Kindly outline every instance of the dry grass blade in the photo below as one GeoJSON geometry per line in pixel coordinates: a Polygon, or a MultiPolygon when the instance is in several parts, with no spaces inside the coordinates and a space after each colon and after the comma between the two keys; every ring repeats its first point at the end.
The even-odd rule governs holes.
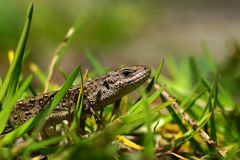
{"type": "MultiPolygon", "coordinates": [[[[198,131],[200,136],[211,146],[215,148],[220,155],[225,158],[226,158],[227,155],[226,155],[225,151],[221,150],[217,143],[213,140],[212,139],[203,129],[198,126],[196,122],[192,119],[190,117],[179,105],[175,100],[170,106],[171,107],[179,112],[179,113],[183,118],[185,121],[191,125],[193,129],[198,131]]],[[[161,95],[166,99],[164,100],[168,100],[168,101],[173,99],[167,92],[163,90],[161,93],[161,95]]],[[[154,86],[155,89],[159,89],[160,87],[160,85],[156,84],[154,86]]]]}
{"type": "Polygon", "coordinates": [[[67,33],[62,42],[61,44],[60,42],[60,44],[55,51],[54,56],[50,64],[49,69],[49,73],[47,77],[47,79],[45,83],[44,93],[46,93],[48,90],[49,84],[53,76],[55,67],[57,63],[59,60],[60,54],[62,50],[66,47],[67,43],[71,37],[74,33],[75,31],[75,27],[74,29],[73,27],[69,29],[67,33]]]}

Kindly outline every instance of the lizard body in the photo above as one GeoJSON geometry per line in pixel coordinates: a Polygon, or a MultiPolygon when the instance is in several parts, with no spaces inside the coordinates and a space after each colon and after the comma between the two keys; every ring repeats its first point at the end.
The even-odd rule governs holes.
{"type": "MultiPolygon", "coordinates": [[[[151,71],[149,67],[145,66],[132,66],[130,67],[124,67],[114,71],[112,71],[104,75],[94,79],[86,82],[83,86],[84,93],[83,94],[84,97],[82,114],[81,119],[81,127],[84,131],[84,127],[85,121],[87,116],[93,115],[97,122],[98,115],[97,117],[96,112],[102,110],[106,106],[113,103],[129,93],[138,87],[147,80],[150,75],[151,71]]],[[[10,116],[9,122],[15,126],[18,126],[27,121],[31,118],[36,115],[40,112],[50,103],[57,91],[54,91],[19,101],[14,107],[13,111],[10,116]]],[[[60,123],[64,120],[72,121],[73,117],[73,107],[77,102],[78,97],[80,89],[80,86],[76,86],[69,89],[65,96],[56,108],[55,108],[47,119],[46,125],[55,125],[60,123]]],[[[12,130],[11,127],[6,127],[3,134],[10,132],[12,130]]]]}

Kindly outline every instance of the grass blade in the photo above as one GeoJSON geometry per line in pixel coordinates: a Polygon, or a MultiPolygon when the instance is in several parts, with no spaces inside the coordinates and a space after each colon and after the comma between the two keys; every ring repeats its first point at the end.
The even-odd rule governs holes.
{"type": "Polygon", "coordinates": [[[28,11],[27,17],[22,33],[16,50],[16,54],[15,55],[8,71],[2,87],[0,91],[0,102],[2,102],[3,98],[6,94],[7,93],[6,99],[11,99],[12,95],[16,92],[17,87],[19,78],[20,76],[22,63],[26,46],[27,41],[29,33],[32,18],[33,10],[33,5],[31,5],[28,11]]]}
{"type": "Polygon", "coordinates": [[[79,66],[75,68],[67,79],[64,84],[54,97],[52,103],[49,104],[43,112],[38,115],[42,114],[43,115],[39,116],[40,117],[36,116],[35,119],[38,119],[34,121],[40,121],[37,123],[40,123],[33,134],[35,136],[38,136],[38,134],[42,129],[45,123],[46,118],[60,102],[61,102],[69,88],[71,87],[79,72],[80,68],[80,66],[79,66]],[[45,121],[44,119],[45,117],[45,121]],[[35,135],[34,134],[35,132],[35,135]]]}
{"type": "Polygon", "coordinates": [[[153,87],[154,85],[157,81],[162,71],[162,70],[164,63],[164,58],[161,63],[158,67],[156,71],[155,72],[154,76],[147,87],[145,91],[147,93],[149,93],[153,87]]]}
{"type": "MultiPolygon", "coordinates": [[[[122,126],[119,130],[119,134],[129,133],[130,131],[138,126],[139,126],[145,123],[145,118],[146,114],[144,113],[143,102],[142,103],[140,107],[138,112],[129,113],[125,115],[120,116],[119,118],[123,123],[124,121],[124,126],[122,126]]],[[[153,109],[150,110],[151,118],[152,116],[152,121],[156,121],[159,117],[160,114],[159,111],[171,104],[172,104],[173,100],[169,100],[158,106],[153,109]]],[[[147,99],[148,103],[150,102],[147,99]]]]}
{"type": "MultiPolygon", "coordinates": [[[[148,103],[152,103],[155,99],[157,99],[163,90],[165,88],[161,88],[159,89],[155,92],[149,97],[148,98],[148,103]]],[[[134,112],[138,112],[139,110],[139,106],[143,103],[143,99],[140,100],[136,103],[128,110],[128,114],[130,114],[134,112]]]]}
{"type": "MultiPolygon", "coordinates": [[[[78,67],[76,68],[75,68],[62,87],[57,93],[54,97],[52,103],[50,103],[48,107],[42,112],[41,112],[36,116],[32,118],[22,125],[20,126],[15,130],[5,135],[0,141],[0,147],[9,143],[17,137],[21,136],[24,132],[25,133],[34,127],[38,124],[42,122],[43,122],[44,118],[46,118],[50,113],[60,102],[65,95],[68,89],[72,84],[76,77],[79,71],[79,67],[78,67]]],[[[38,127],[41,128],[42,126],[38,127]]]]}
{"type": "Polygon", "coordinates": [[[32,79],[32,76],[29,76],[23,83],[20,87],[19,89],[10,101],[7,101],[7,104],[6,102],[3,109],[0,113],[1,124],[0,127],[0,132],[1,134],[4,129],[9,117],[12,110],[12,108],[17,101],[22,95],[23,93],[28,87],[32,79]]]}
{"type": "Polygon", "coordinates": [[[218,74],[217,74],[212,88],[211,92],[209,96],[210,100],[209,98],[209,113],[211,114],[210,121],[211,137],[215,142],[217,142],[216,129],[214,114],[214,111],[216,107],[217,103],[218,95],[217,97],[218,93],[218,74]],[[213,98],[213,105],[211,99],[213,98]]]}
{"type": "Polygon", "coordinates": [[[98,61],[92,54],[89,49],[85,49],[84,52],[85,55],[87,59],[92,65],[96,71],[97,75],[101,75],[101,74],[105,73],[105,69],[103,67],[98,61]]]}
{"type": "Polygon", "coordinates": [[[57,137],[52,137],[48,139],[44,140],[38,142],[34,141],[27,145],[27,146],[24,150],[24,154],[26,155],[30,155],[28,154],[30,153],[37,150],[42,150],[40,149],[45,148],[49,146],[49,145],[53,145],[57,143],[63,139],[63,137],[61,136],[55,136],[57,137]]]}
{"type": "MultiPolygon", "coordinates": [[[[80,91],[78,97],[77,104],[75,105],[74,112],[74,117],[73,122],[70,129],[71,130],[79,129],[78,125],[79,126],[80,126],[79,122],[81,123],[80,119],[81,119],[82,110],[83,104],[83,86],[84,82],[87,77],[88,71],[86,71],[85,75],[83,76],[85,77],[83,77],[81,69],[80,70],[80,76],[81,80],[80,85],[81,86],[80,91]]],[[[79,130],[77,130],[78,132],[79,134],[79,130]]]]}
{"type": "MultiPolygon", "coordinates": [[[[29,67],[30,67],[30,69],[39,81],[42,88],[43,87],[44,87],[47,77],[47,76],[36,64],[32,63],[31,63],[29,67]]],[[[50,83],[49,86],[49,90],[57,90],[55,89],[60,88],[56,85],[54,85],[50,83]]]]}
{"type": "Polygon", "coordinates": [[[147,132],[145,134],[144,138],[144,142],[145,150],[143,152],[143,156],[148,159],[153,159],[154,155],[153,150],[154,145],[153,142],[154,137],[153,133],[151,129],[152,120],[152,116],[149,108],[149,104],[147,100],[146,93],[145,94],[142,90],[141,94],[143,101],[143,106],[144,110],[143,110],[145,115],[144,117],[146,126],[147,128],[147,132]]]}

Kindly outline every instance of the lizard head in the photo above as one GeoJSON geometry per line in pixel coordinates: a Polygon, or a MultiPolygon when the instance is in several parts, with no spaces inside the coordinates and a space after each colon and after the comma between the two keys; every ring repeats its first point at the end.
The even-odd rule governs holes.
{"type": "Polygon", "coordinates": [[[85,83],[85,96],[91,105],[96,106],[97,106],[96,110],[98,110],[107,105],[113,103],[117,100],[134,90],[146,81],[149,77],[151,73],[151,72],[150,68],[146,66],[141,66],[140,65],[136,66],[124,67],[114,71],[112,71],[100,77],[96,78],[89,82],[85,83]]]}
{"type": "Polygon", "coordinates": [[[110,94],[107,96],[112,97],[109,99],[120,98],[124,96],[134,90],[145,82],[149,77],[151,73],[151,69],[150,68],[146,66],[139,65],[137,66],[124,67],[114,71],[110,72],[106,75],[105,74],[105,79],[103,83],[103,85],[105,88],[105,92],[110,94]]]}
{"type": "MultiPolygon", "coordinates": [[[[138,87],[148,79],[151,73],[150,67],[139,65],[137,66],[123,67],[118,70],[110,72],[106,75],[106,81],[110,84],[108,85],[113,85],[110,87],[115,88],[121,90],[129,91],[129,92],[137,88],[138,87]]],[[[117,93],[117,90],[116,91],[117,93]]]]}

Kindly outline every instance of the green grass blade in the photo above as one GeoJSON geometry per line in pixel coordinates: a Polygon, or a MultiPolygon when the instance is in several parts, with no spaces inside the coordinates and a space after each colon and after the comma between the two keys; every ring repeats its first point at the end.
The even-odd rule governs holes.
{"type": "Polygon", "coordinates": [[[28,89],[31,93],[31,95],[36,96],[37,96],[37,92],[35,91],[31,85],[29,85],[28,89]]]}
{"type": "Polygon", "coordinates": [[[208,61],[207,62],[206,64],[207,64],[209,69],[212,71],[216,71],[216,64],[213,57],[211,55],[213,54],[210,53],[206,42],[205,41],[201,43],[201,47],[203,51],[203,53],[205,56],[206,58],[204,59],[208,61]]]}
{"type": "Polygon", "coordinates": [[[6,77],[4,80],[3,85],[0,91],[0,102],[2,102],[3,98],[6,94],[7,92],[7,99],[11,99],[11,96],[14,95],[15,92],[17,88],[18,82],[20,76],[22,63],[26,46],[27,41],[29,33],[32,18],[33,10],[33,5],[31,5],[28,11],[27,18],[21,35],[16,51],[14,58],[7,73],[6,77]]]}
{"type": "Polygon", "coordinates": [[[60,49],[62,50],[59,50],[58,55],[59,57],[57,63],[56,61],[56,66],[58,66],[64,56],[64,53],[66,53],[66,51],[73,42],[76,37],[79,36],[79,33],[83,24],[85,21],[85,17],[79,17],[78,19],[73,26],[73,28],[72,26],[69,30],[69,32],[71,32],[70,30],[72,30],[73,33],[72,33],[69,38],[67,35],[68,39],[64,39],[65,45],[65,46],[60,49]]]}
{"type": "MultiPolygon", "coordinates": [[[[161,88],[159,89],[155,92],[149,97],[148,98],[148,103],[152,103],[155,99],[157,99],[163,90],[165,88],[161,88]]],[[[130,114],[134,112],[138,112],[139,111],[139,107],[143,102],[142,98],[141,100],[140,100],[136,103],[128,110],[128,114],[130,114]]]]}
{"type": "MultiPolygon", "coordinates": [[[[199,131],[192,128],[193,129],[191,129],[184,133],[182,137],[176,140],[176,145],[180,145],[188,141],[189,140],[191,140],[191,138],[195,137],[193,136],[199,133],[199,131]]],[[[198,125],[199,129],[201,129],[205,126],[203,125],[206,125],[209,120],[211,115],[209,114],[207,115],[206,115],[197,123],[197,127],[198,125]]],[[[195,142],[200,146],[199,143],[198,144],[196,140],[195,142]]],[[[202,150],[197,150],[199,151],[204,150],[200,149],[202,150]]],[[[196,146],[196,144],[193,145],[196,146]]]]}
{"type": "Polygon", "coordinates": [[[159,78],[160,74],[161,74],[164,63],[164,58],[161,63],[158,67],[156,71],[155,72],[154,76],[147,87],[145,91],[147,93],[149,93],[154,86],[154,85],[157,81],[159,78]]]}
{"type": "MultiPolygon", "coordinates": [[[[182,122],[180,117],[171,106],[167,106],[167,109],[170,114],[172,117],[172,118],[178,126],[183,133],[187,132],[188,131],[187,128],[182,122]]],[[[198,151],[203,152],[203,149],[202,148],[194,138],[192,139],[190,139],[190,141],[193,147],[198,150],[198,151]]]]}
{"type": "Polygon", "coordinates": [[[0,89],[1,89],[3,84],[2,83],[2,79],[0,77],[0,89]]]}
{"type": "MultiPolygon", "coordinates": [[[[47,79],[47,74],[42,71],[36,64],[32,63],[30,64],[30,68],[34,75],[38,80],[39,81],[41,86],[44,87],[45,83],[47,79]]],[[[53,89],[57,87],[55,86],[54,86],[51,82],[49,85],[49,90],[55,90],[53,89]]]]}
{"type": "Polygon", "coordinates": [[[92,54],[90,50],[88,49],[84,49],[84,52],[85,56],[87,59],[92,65],[96,71],[97,75],[101,75],[101,74],[105,73],[105,69],[103,67],[98,61],[92,54]]]}
{"type": "MultiPolygon", "coordinates": [[[[60,68],[60,72],[63,78],[66,80],[68,76],[64,69],[60,68]]],[[[80,70],[81,70],[81,69],[80,68],[80,70]]]]}
{"type": "Polygon", "coordinates": [[[34,133],[36,133],[35,136],[38,136],[38,133],[41,131],[44,124],[45,123],[44,118],[48,116],[59,103],[61,102],[69,88],[71,87],[79,72],[80,68],[80,66],[79,66],[75,68],[67,79],[64,84],[54,97],[52,103],[50,103],[46,109],[41,113],[38,115],[42,114],[42,116],[37,116],[34,118],[38,120],[35,120],[40,122],[42,121],[41,125],[40,126],[39,124],[34,133]]]}
{"type": "Polygon", "coordinates": [[[61,136],[55,136],[57,137],[52,137],[48,139],[37,142],[35,141],[31,142],[24,150],[24,154],[27,155],[28,155],[32,152],[37,150],[41,150],[43,148],[47,148],[48,146],[53,145],[61,141],[64,138],[61,136]]]}
{"type": "Polygon", "coordinates": [[[194,58],[190,57],[192,58],[189,58],[189,63],[190,75],[192,83],[192,84],[196,84],[201,78],[200,79],[201,75],[201,72],[200,72],[198,67],[194,58]]]}
{"type": "Polygon", "coordinates": [[[29,76],[23,83],[20,87],[18,91],[15,94],[11,100],[6,102],[3,109],[0,113],[1,124],[0,127],[0,132],[1,134],[4,129],[9,117],[12,110],[12,108],[17,101],[22,95],[23,93],[28,87],[32,79],[32,76],[29,76]]]}
{"type": "Polygon", "coordinates": [[[180,106],[184,106],[184,110],[186,111],[191,109],[194,105],[196,101],[202,97],[206,92],[208,90],[204,89],[202,91],[195,95],[194,95],[187,97],[185,101],[180,104],[180,106]]]}
{"type": "MultiPolygon", "coordinates": [[[[217,100],[215,101],[217,104],[216,103],[216,107],[218,103],[218,105],[218,106],[221,110],[221,113],[223,117],[224,117],[226,121],[229,121],[229,118],[227,114],[224,109],[224,106],[228,105],[230,106],[234,106],[234,100],[229,97],[226,92],[221,86],[217,85],[220,89],[220,92],[218,92],[219,98],[217,97],[216,96],[217,100]],[[228,102],[226,104],[226,102],[223,104],[220,102],[225,99],[226,97],[228,102]],[[222,99],[219,99],[220,97],[222,99]]],[[[210,85],[207,81],[208,80],[206,80],[202,78],[202,84],[205,86],[209,93],[210,93],[212,89],[210,85]]],[[[203,111],[202,116],[205,114],[206,114],[208,107],[205,107],[205,110],[203,111]]],[[[215,79],[216,81],[216,78],[215,79]]]]}
{"type": "Polygon", "coordinates": [[[217,74],[213,85],[211,95],[210,93],[210,98],[214,97],[213,98],[213,105],[212,102],[208,103],[212,105],[209,105],[209,111],[211,115],[210,120],[211,137],[215,142],[217,142],[216,127],[215,117],[214,112],[215,109],[217,104],[218,94],[218,74],[217,74]]]}
{"type": "MultiPolygon", "coordinates": [[[[81,71],[80,71],[81,85],[80,83],[81,88],[79,96],[80,96],[77,103],[76,107],[77,111],[76,109],[77,113],[77,122],[78,120],[78,123],[81,118],[82,109],[83,105],[83,97],[84,99],[83,94],[84,90],[83,89],[84,79],[86,79],[86,77],[83,78],[83,75],[81,71]]],[[[88,74],[84,75],[87,76],[87,75],[88,74]]]]}
{"type": "Polygon", "coordinates": [[[82,74],[82,70],[80,68],[80,80],[81,78],[80,87],[81,85],[80,91],[78,96],[78,100],[77,103],[74,108],[74,117],[73,122],[71,126],[70,130],[74,130],[79,128],[77,127],[80,126],[79,122],[80,122],[82,110],[83,104],[83,87],[84,79],[82,74]]]}
{"type": "MultiPolygon", "coordinates": [[[[36,116],[32,118],[22,125],[13,131],[5,135],[0,141],[0,147],[9,143],[17,137],[21,136],[24,132],[25,133],[34,127],[38,124],[42,122],[43,122],[44,118],[46,118],[51,112],[60,102],[65,95],[67,91],[70,87],[75,79],[79,71],[79,67],[75,68],[62,87],[54,97],[52,103],[51,102],[47,108],[42,112],[40,113],[36,116]]],[[[41,125],[40,128],[42,127],[41,125]]]]}
{"type": "MultiPolygon", "coordinates": [[[[156,83],[161,73],[163,66],[164,62],[164,58],[162,62],[158,67],[157,70],[156,70],[154,75],[147,87],[146,86],[145,93],[148,94],[149,94],[152,89],[156,83]]],[[[133,110],[137,109],[138,105],[142,102],[138,102],[141,100],[141,96],[140,96],[135,103],[136,104],[132,107],[131,108],[129,111],[130,112],[135,111],[133,110]]],[[[159,89],[162,91],[165,87],[165,85],[160,87],[163,89],[159,89]]],[[[157,95],[156,98],[158,97],[157,95]]]]}
{"type": "Polygon", "coordinates": [[[11,154],[12,149],[10,148],[4,147],[0,147],[0,159],[4,160],[13,159],[12,152],[11,154]]]}
{"type": "Polygon", "coordinates": [[[154,137],[153,133],[151,129],[152,120],[152,116],[149,108],[149,104],[147,100],[146,93],[145,94],[142,90],[141,94],[143,101],[143,106],[144,110],[143,110],[145,115],[144,117],[147,130],[147,132],[145,134],[144,139],[144,143],[145,149],[143,153],[143,156],[148,159],[152,159],[154,157],[153,148],[154,146],[153,141],[154,137]]]}
{"type": "Polygon", "coordinates": [[[172,107],[168,106],[167,109],[168,111],[171,115],[174,121],[178,126],[182,132],[186,132],[187,130],[186,126],[182,123],[181,118],[180,118],[172,107]]]}
{"type": "MultiPolygon", "coordinates": [[[[125,124],[120,128],[119,129],[119,134],[128,133],[133,129],[140,125],[144,124],[145,122],[145,117],[146,115],[144,111],[143,101],[141,105],[139,108],[138,112],[129,113],[125,115],[120,116],[119,119],[125,124]]],[[[160,112],[159,111],[171,104],[172,104],[173,100],[168,100],[170,101],[165,102],[162,104],[158,106],[153,109],[150,110],[151,118],[152,116],[152,121],[157,121],[155,120],[159,119],[160,112]]],[[[147,99],[148,103],[150,102],[147,99]]]]}
{"type": "Polygon", "coordinates": [[[208,83],[204,80],[202,80],[203,83],[207,88],[209,92],[209,96],[207,102],[207,104],[201,116],[202,117],[207,114],[207,109],[211,115],[210,121],[211,137],[215,142],[217,138],[216,135],[216,130],[214,114],[215,107],[217,106],[218,100],[218,96],[217,98],[218,92],[218,74],[215,78],[215,80],[211,88],[208,83]]]}
{"type": "Polygon", "coordinates": [[[240,158],[239,157],[239,144],[233,144],[233,145],[229,151],[227,153],[227,158],[220,158],[226,160],[232,160],[240,158]]]}

